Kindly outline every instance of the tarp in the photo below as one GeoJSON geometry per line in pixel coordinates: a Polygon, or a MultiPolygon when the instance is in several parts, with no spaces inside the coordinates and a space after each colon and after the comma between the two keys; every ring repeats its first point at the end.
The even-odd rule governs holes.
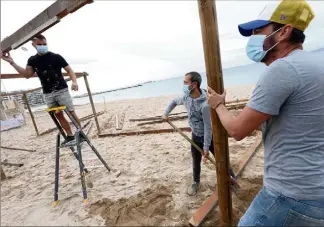
{"type": "Polygon", "coordinates": [[[5,131],[10,129],[19,127],[25,123],[24,118],[22,114],[19,115],[13,118],[9,119],[3,121],[2,119],[0,125],[1,126],[1,130],[0,131],[5,131]]]}

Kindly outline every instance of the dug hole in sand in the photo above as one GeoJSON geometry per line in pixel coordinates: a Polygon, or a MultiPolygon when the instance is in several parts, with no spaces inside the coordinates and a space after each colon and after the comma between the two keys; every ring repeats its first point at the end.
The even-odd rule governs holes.
{"type": "MultiPolygon", "coordinates": [[[[30,117],[26,119],[28,125],[1,133],[1,145],[9,147],[15,147],[19,146],[28,149],[36,149],[36,152],[29,153],[17,151],[1,150],[1,160],[6,159],[10,162],[23,163],[24,167],[16,167],[2,166],[8,178],[1,182],[1,225],[64,226],[70,225],[85,226],[109,226],[116,225],[120,226],[151,225],[176,226],[187,225],[192,215],[206,200],[214,192],[216,181],[216,172],[212,163],[202,164],[201,179],[201,187],[199,193],[192,197],[187,195],[187,189],[192,182],[192,159],[190,151],[190,144],[178,133],[98,138],[94,126],[89,134],[91,141],[112,170],[110,174],[105,168],[97,168],[90,171],[94,187],[88,190],[89,203],[85,206],[82,202],[82,195],[78,163],[69,149],[62,149],[60,159],[59,203],[56,207],[52,207],[54,186],[55,144],[56,131],[40,137],[36,137],[30,117]]],[[[113,116],[117,113],[125,113],[125,122],[122,131],[131,131],[138,127],[136,122],[129,122],[130,118],[160,115],[173,97],[167,96],[144,99],[118,101],[108,103],[109,111],[99,117],[100,126],[108,132],[115,132],[115,124],[113,116]]],[[[263,148],[261,147],[250,161],[239,180],[241,187],[238,197],[232,193],[234,219],[236,223],[243,214],[262,185],[263,169],[263,148]]],[[[239,161],[246,150],[254,144],[256,137],[251,136],[239,142],[229,139],[231,165],[237,171],[239,161]]],[[[39,112],[35,116],[41,132],[55,126],[47,113],[39,112]]],[[[92,161],[84,161],[86,165],[94,165],[101,164],[93,153],[83,152],[83,158],[92,161]]],[[[219,221],[219,216],[217,208],[202,226],[218,225],[219,221]]],[[[91,105],[76,106],[76,113],[81,117],[91,113],[91,105]]],[[[139,128],[171,128],[166,122],[161,124],[151,125],[139,128]]],[[[228,90],[228,97],[248,98],[248,96],[239,97],[236,93],[243,90],[235,88],[232,93],[228,90]]],[[[173,122],[177,127],[188,126],[187,120],[173,122]]],[[[99,103],[95,106],[98,112],[103,109],[103,104],[99,103]]],[[[177,107],[174,112],[181,112],[185,110],[181,107],[177,107]]],[[[250,94],[251,89],[244,89],[245,94],[250,94]]],[[[189,138],[191,133],[185,133],[189,138]]]]}

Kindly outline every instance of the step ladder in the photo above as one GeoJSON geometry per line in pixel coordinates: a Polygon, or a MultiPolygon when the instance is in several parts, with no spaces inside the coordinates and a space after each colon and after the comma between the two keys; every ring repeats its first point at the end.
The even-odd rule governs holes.
{"type": "Polygon", "coordinates": [[[102,163],[106,169],[110,172],[110,168],[93,145],[92,144],[87,136],[80,127],[76,120],[70,113],[66,108],[66,106],[60,106],[52,108],[45,109],[50,115],[55,124],[59,130],[59,132],[56,137],[56,147],[55,170],[55,178],[54,195],[54,199],[53,206],[56,206],[59,202],[58,198],[59,176],[59,166],[60,152],[60,148],[65,147],[69,147],[78,161],[80,170],[81,182],[83,197],[83,202],[87,204],[88,200],[85,178],[85,174],[89,174],[89,170],[85,166],[82,160],[82,152],[81,152],[83,144],[86,142],[91,149],[102,163]],[[72,122],[76,129],[75,136],[75,141],[69,142],[63,146],[61,146],[60,141],[60,136],[61,134],[65,140],[67,136],[55,115],[56,113],[62,111],[64,111],[72,122]],[[81,136],[82,136],[85,141],[81,142],[81,136]],[[76,146],[76,151],[75,149],[76,146]]]}

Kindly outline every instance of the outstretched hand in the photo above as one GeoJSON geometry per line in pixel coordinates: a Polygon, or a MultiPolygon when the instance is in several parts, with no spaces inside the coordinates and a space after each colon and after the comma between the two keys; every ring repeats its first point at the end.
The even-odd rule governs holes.
{"type": "Polygon", "coordinates": [[[209,106],[214,109],[220,104],[222,103],[225,104],[226,93],[225,89],[223,93],[223,94],[220,95],[216,93],[213,89],[208,86],[207,98],[209,106]]]}

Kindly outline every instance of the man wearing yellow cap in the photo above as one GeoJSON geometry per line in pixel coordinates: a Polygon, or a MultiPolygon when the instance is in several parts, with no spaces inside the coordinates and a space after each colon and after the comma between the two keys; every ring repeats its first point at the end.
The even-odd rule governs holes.
{"type": "Polygon", "coordinates": [[[302,45],[305,39],[304,32],[314,17],[313,11],[306,1],[296,0],[285,0],[277,2],[273,2],[260,13],[258,19],[238,26],[241,35],[250,37],[246,48],[246,52],[249,58],[256,62],[262,62],[268,66],[259,80],[247,105],[237,117],[227,110],[225,106],[225,93],[221,95],[208,88],[208,103],[217,113],[225,129],[237,140],[241,140],[261,126],[264,146],[264,176],[263,187],[239,222],[239,226],[324,226],[324,58],[319,57],[316,53],[304,51],[302,45]]]}

